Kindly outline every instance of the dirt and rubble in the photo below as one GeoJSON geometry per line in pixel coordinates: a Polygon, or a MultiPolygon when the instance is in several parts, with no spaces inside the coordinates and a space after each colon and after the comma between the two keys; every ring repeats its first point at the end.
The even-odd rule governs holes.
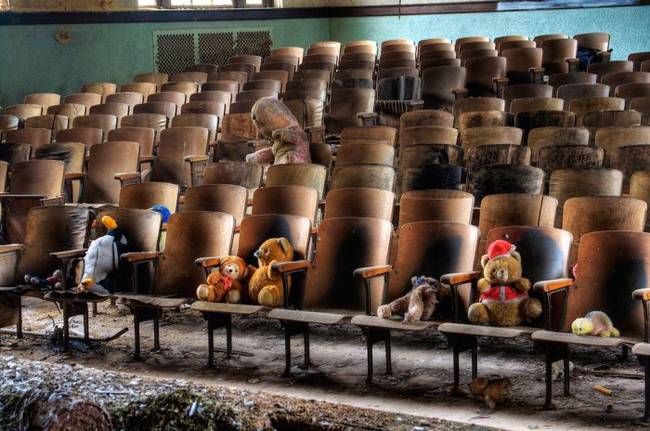
{"type": "MultiPolygon", "coordinates": [[[[485,427],[528,430],[533,429],[648,429],[639,419],[643,413],[643,375],[634,355],[625,357],[620,350],[602,351],[579,349],[572,350],[572,397],[563,397],[561,380],[555,384],[555,410],[544,412],[544,372],[542,356],[534,352],[532,343],[525,339],[504,341],[480,340],[479,376],[509,376],[513,384],[510,400],[493,411],[468,395],[455,397],[450,394],[452,375],[452,355],[443,336],[432,329],[416,334],[395,334],[393,342],[393,375],[383,375],[383,348],[376,346],[374,383],[366,384],[366,350],[361,331],[350,324],[327,328],[314,326],[311,339],[311,368],[302,370],[302,341],[294,340],[292,377],[284,377],[284,341],[279,323],[259,317],[234,319],[234,349],[243,351],[229,359],[217,351],[214,368],[207,368],[207,327],[201,315],[186,308],[179,313],[166,313],[161,322],[161,351],[153,351],[152,323],[142,323],[143,357],[139,362],[133,359],[132,318],[127,308],[104,303],[99,305],[99,315],[90,318],[91,336],[97,338],[107,337],[126,327],[131,328],[124,335],[108,343],[93,343],[89,346],[74,340],[67,352],[60,352],[47,337],[26,336],[22,341],[8,334],[0,335],[0,384],[13,386],[7,375],[23,369],[22,376],[34,375],[46,381],[64,382],[76,397],[98,402],[115,416],[114,397],[125,410],[137,402],[146,409],[169,402],[192,404],[197,399],[218,401],[207,409],[225,409],[242,423],[255,429],[393,429],[401,430],[478,429],[485,427]],[[610,396],[594,391],[595,384],[613,390],[610,396]],[[153,397],[183,391],[175,398],[161,400],[153,397]]],[[[62,323],[61,315],[51,303],[30,299],[25,302],[24,331],[47,334],[62,323]]],[[[461,375],[464,384],[470,381],[469,354],[462,354],[461,375]]],[[[82,328],[80,315],[71,324],[73,335],[81,335],[82,328]]],[[[215,334],[215,347],[225,346],[225,337],[218,330],[215,334]]],[[[187,406],[175,409],[187,414],[187,406]]],[[[120,429],[120,422],[112,428],[120,429]]]]}

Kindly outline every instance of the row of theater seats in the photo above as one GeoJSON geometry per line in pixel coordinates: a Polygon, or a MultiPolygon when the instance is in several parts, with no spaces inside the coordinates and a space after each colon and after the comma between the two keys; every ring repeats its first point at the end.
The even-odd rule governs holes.
{"type": "MultiPolygon", "coordinates": [[[[533,82],[542,71],[534,70],[529,83],[510,85],[488,71],[489,93],[476,94],[471,85],[449,85],[426,77],[433,69],[471,67],[471,62],[499,56],[470,56],[465,52],[492,48],[466,44],[491,42],[480,39],[422,43],[384,42],[377,65],[375,42],[350,42],[339,57],[340,43],[315,43],[304,57],[297,48],[276,49],[264,62],[256,56],[242,56],[219,68],[202,64],[169,80],[163,74],[143,74],[114,94],[66,96],[68,102],[94,98],[65,128],[58,109],[74,109],[65,103],[48,115],[24,116],[4,131],[1,147],[12,147],[40,132],[48,138],[29,142],[29,156],[0,165],[9,181],[3,198],[3,234],[10,245],[0,246],[0,253],[12,257],[3,274],[2,306],[13,309],[21,332],[20,296],[35,293],[20,285],[25,273],[44,273],[74,264],[90,239],[102,234],[101,228],[90,229],[91,208],[115,216],[137,251],[122,259],[120,289],[134,316],[136,357],[140,355],[139,324],[153,319],[155,347],[159,347],[159,321],[163,310],[174,311],[187,302],[208,321],[208,362],[213,363],[213,330],[225,326],[230,354],[232,317],[262,314],[283,324],[286,345],[285,372],[291,372],[291,336],[302,335],[308,342],[310,324],[331,325],[349,322],[365,330],[368,350],[368,379],[373,377],[372,344],[386,342],[389,368],[391,331],[420,331],[434,327],[448,336],[454,351],[454,389],[459,389],[458,356],[465,349],[477,356],[477,336],[501,338],[528,337],[545,346],[547,369],[559,358],[568,365],[569,345],[580,344],[599,349],[632,345],[639,356],[650,356],[643,309],[650,299],[647,282],[650,271],[650,234],[645,232],[650,172],[644,161],[649,133],[633,99],[621,93],[622,82],[610,89],[595,81],[560,91],[556,70],[567,79],[593,79],[590,73],[615,61],[586,64],[587,72],[570,71],[578,51],[541,64],[550,84],[533,82]],[[490,241],[506,238],[517,246],[525,263],[523,274],[536,284],[533,294],[544,300],[545,317],[525,328],[478,328],[466,323],[465,310],[476,299],[477,259],[490,241]],[[272,310],[252,304],[221,304],[193,301],[195,287],[220,263],[219,256],[235,254],[254,264],[253,251],[268,237],[287,237],[295,249],[294,261],[274,266],[275,274],[293,282],[280,307],[272,310]],[[258,97],[284,97],[309,133],[314,164],[264,167],[241,161],[257,137],[249,112],[258,97]],[[408,292],[412,275],[432,275],[453,288],[450,307],[438,321],[409,325],[372,316],[377,306],[408,292]],[[625,338],[572,337],[568,332],[571,320],[595,308],[607,311],[625,338]],[[465,45],[464,65],[422,67],[427,45],[436,46],[454,61],[465,45]],[[437,81],[450,104],[430,107],[432,93],[402,91],[420,84],[437,81]],[[401,68],[399,52],[414,54],[417,75],[379,76],[387,70],[401,68]],[[161,203],[174,213],[162,232],[160,216],[146,209],[161,203]],[[384,99],[381,81],[395,78],[398,82],[384,99]],[[279,70],[286,72],[285,81],[254,74],[279,70]],[[294,106],[286,96],[293,91],[304,91],[294,106]],[[38,120],[47,125],[46,132],[29,131],[38,120]],[[119,120],[111,104],[126,103],[119,120]],[[319,119],[312,98],[320,102],[324,114],[319,119]],[[569,278],[574,262],[580,269],[575,280],[569,278]],[[361,78],[345,70],[367,70],[361,78]],[[194,108],[207,99],[217,104],[194,108]],[[154,269],[144,270],[150,262],[160,262],[154,269]],[[66,200],[87,205],[60,205],[66,200]],[[108,127],[98,121],[111,117],[108,127]]],[[[74,314],[88,315],[88,305],[106,298],[64,295],[44,297],[62,305],[65,323],[74,314]]],[[[555,44],[572,46],[581,41],[555,35],[539,43],[543,55],[555,44]]],[[[504,54],[519,42],[531,42],[519,37],[497,41],[504,54]]],[[[609,41],[596,47],[598,60],[608,60],[609,41]]],[[[547,377],[547,407],[552,399],[550,370],[547,377]]],[[[309,343],[305,343],[306,367],[309,363],[309,343]]],[[[472,360],[472,376],[476,376],[477,359],[472,360]]],[[[110,88],[104,84],[85,88],[110,88]]]]}

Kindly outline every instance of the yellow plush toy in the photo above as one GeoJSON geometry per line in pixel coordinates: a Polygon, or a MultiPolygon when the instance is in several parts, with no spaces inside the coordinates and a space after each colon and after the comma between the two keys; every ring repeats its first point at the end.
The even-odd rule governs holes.
{"type": "Polygon", "coordinates": [[[604,337],[616,337],[620,336],[620,332],[615,328],[609,316],[601,311],[590,311],[585,317],[574,320],[571,325],[572,331],[575,335],[590,335],[604,337]]]}
{"type": "Polygon", "coordinates": [[[272,238],[265,241],[254,254],[258,261],[259,266],[252,275],[250,280],[248,289],[251,301],[258,304],[271,307],[276,307],[284,304],[284,295],[283,282],[282,278],[279,274],[273,275],[271,269],[272,264],[278,262],[284,262],[293,260],[294,251],[292,246],[286,238],[272,238]]]}

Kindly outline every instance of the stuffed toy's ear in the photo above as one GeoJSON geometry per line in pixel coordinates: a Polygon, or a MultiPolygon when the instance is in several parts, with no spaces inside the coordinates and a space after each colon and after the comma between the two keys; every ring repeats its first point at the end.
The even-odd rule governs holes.
{"type": "Polygon", "coordinates": [[[486,268],[485,267],[489,260],[489,256],[486,254],[481,257],[481,264],[482,268],[486,268]]]}
{"type": "Polygon", "coordinates": [[[278,242],[282,248],[285,255],[289,255],[292,251],[292,247],[288,240],[286,238],[282,237],[283,238],[278,238],[278,242]]]}
{"type": "Polygon", "coordinates": [[[517,261],[521,262],[521,257],[519,253],[518,252],[513,250],[513,251],[510,252],[511,256],[515,258],[517,261]]]}

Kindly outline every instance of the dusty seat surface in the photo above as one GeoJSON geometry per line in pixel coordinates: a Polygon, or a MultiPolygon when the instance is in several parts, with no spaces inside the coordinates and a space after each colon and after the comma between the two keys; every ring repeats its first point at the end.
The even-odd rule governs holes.
{"type": "Polygon", "coordinates": [[[533,332],[531,339],[535,341],[553,342],[557,343],[599,347],[617,347],[624,343],[623,339],[611,337],[583,336],[578,336],[571,333],[555,332],[543,330],[533,332]]]}
{"type": "Polygon", "coordinates": [[[185,304],[192,302],[192,299],[186,298],[176,298],[164,297],[141,295],[120,294],[116,297],[122,298],[134,305],[140,306],[162,308],[177,308],[185,304]]]}
{"type": "Polygon", "coordinates": [[[392,330],[411,331],[421,331],[431,327],[438,326],[439,322],[433,321],[421,321],[409,323],[404,323],[400,320],[392,319],[386,319],[375,316],[361,315],[357,315],[352,318],[351,323],[358,326],[392,330]]]}
{"type": "Polygon", "coordinates": [[[503,327],[485,326],[467,324],[449,323],[445,323],[439,326],[439,331],[445,334],[474,335],[472,336],[484,336],[500,338],[513,338],[532,333],[537,329],[535,328],[515,327],[507,328],[503,327]]]}
{"type": "Polygon", "coordinates": [[[197,301],[192,304],[191,309],[197,311],[204,313],[217,313],[234,314],[249,315],[268,310],[268,308],[263,306],[240,304],[235,304],[221,303],[202,301],[197,301]]]}
{"type": "Polygon", "coordinates": [[[340,322],[349,317],[349,315],[330,312],[304,311],[302,310],[275,309],[268,314],[269,319],[270,318],[286,321],[309,323],[328,325],[332,325],[340,322]]]}

